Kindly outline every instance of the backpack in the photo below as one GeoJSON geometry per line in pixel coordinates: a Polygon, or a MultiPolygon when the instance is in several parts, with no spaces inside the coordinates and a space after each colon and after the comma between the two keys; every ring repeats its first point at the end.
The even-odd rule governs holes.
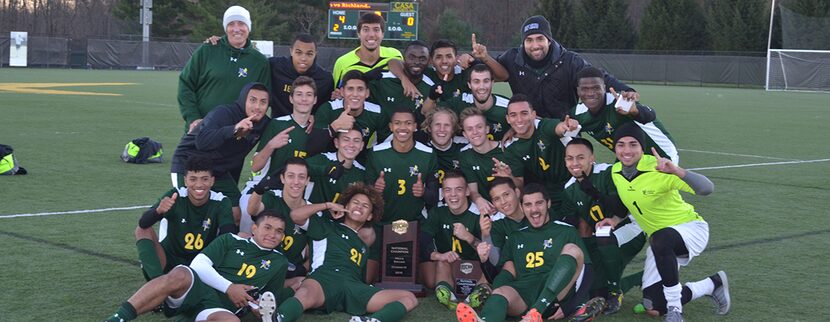
{"type": "Polygon", "coordinates": [[[161,163],[163,153],[162,144],[147,137],[142,137],[133,140],[127,143],[122,153],[121,158],[124,162],[140,164],[149,163],[161,163]]]}
{"type": "Polygon", "coordinates": [[[22,167],[20,167],[13,153],[13,149],[11,146],[7,145],[0,144],[0,175],[24,175],[28,173],[26,169],[22,167]]]}

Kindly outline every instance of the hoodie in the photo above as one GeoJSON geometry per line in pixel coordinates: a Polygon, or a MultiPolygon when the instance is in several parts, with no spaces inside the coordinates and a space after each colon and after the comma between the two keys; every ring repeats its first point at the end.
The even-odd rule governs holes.
{"type": "Polygon", "coordinates": [[[332,74],[319,66],[315,60],[312,65],[305,73],[301,74],[296,71],[294,67],[290,56],[284,57],[271,57],[269,60],[271,71],[271,84],[272,98],[271,103],[272,109],[271,114],[273,118],[288,115],[292,113],[293,107],[289,99],[292,84],[297,77],[302,76],[307,76],[313,78],[317,88],[316,92],[318,99],[313,109],[312,114],[317,110],[319,106],[328,101],[333,90],[333,81],[332,74]]]}

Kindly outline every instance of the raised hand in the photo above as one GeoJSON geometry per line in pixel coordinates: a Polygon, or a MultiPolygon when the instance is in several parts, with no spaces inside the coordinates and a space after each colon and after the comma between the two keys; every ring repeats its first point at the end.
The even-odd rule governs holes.
{"type": "Polygon", "coordinates": [[[271,148],[276,149],[281,148],[285,146],[289,143],[290,137],[289,133],[295,129],[295,126],[292,126],[285,129],[280,132],[270,140],[269,140],[268,144],[271,148]]]}
{"type": "Polygon", "coordinates": [[[483,61],[485,61],[488,56],[487,48],[483,45],[478,43],[476,40],[476,35],[474,32],[471,36],[472,50],[472,56],[476,59],[483,61]]]}
{"type": "Polygon", "coordinates": [[[560,137],[564,136],[566,132],[578,130],[579,126],[579,122],[577,120],[573,119],[567,114],[564,119],[560,123],[556,125],[556,134],[560,137]]]}
{"type": "Polygon", "coordinates": [[[156,212],[160,215],[162,215],[168,212],[173,206],[178,196],[178,192],[174,192],[172,196],[170,197],[164,197],[159,203],[158,207],[156,208],[156,212]]]}
{"type": "Polygon", "coordinates": [[[500,177],[506,177],[511,178],[513,177],[511,168],[505,163],[493,157],[492,159],[494,164],[494,166],[492,170],[493,172],[493,176],[500,177]]]}
{"type": "Polygon", "coordinates": [[[244,136],[253,129],[253,123],[252,119],[257,115],[253,115],[245,118],[239,121],[234,127],[234,135],[238,137],[242,137],[244,136]]]}
{"type": "Polygon", "coordinates": [[[221,39],[221,37],[213,35],[213,36],[208,37],[203,43],[207,44],[208,43],[209,43],[214,46],[218,44],[218,43],[221,39]]]}
{"type": "MultiPolygon", "coordinates": [[[[624,100],[628,101],[635,102],[639,100],[639,93],[631,91],[627,92],[617,93],[615,89],[612,87],[608,89],[612,95],[618,100],[624,100]]],[[[628,112],[620,108],[616,108],[616,112],[621,115],[631,115],[636,116],[638,113],[637,104],[632,104],[628,112]]]]}
{"type": "Polygon", "coordinates": [[[351,107],[346,107],[341,113],[338,118],[331,122],[331,128],[337,131],[346,131],[349,129],[353,128],[355,120],[354,116],[350,115],[351,107]]]}
{"type": "Polygon", "coordinates": [[[326,203],[327,208],[331,215],[334,220],[337,220],[344,217],[347,213],[348,212],[343,205],[336,203],[330,202],[332,203],[326,203]]]}
{"type": "Polygon", "coordinates": [[[385,182],[384,173],[385,172],[381,171],[378,178],[377,179],[374,184],[374,187],[377,192],[382,193],[383,193],[384,190],[386,185],[385,182]]]}
{"type": "Polygon", "coordinates": [[[656,149],[653,146],[651,149],[653,156],[657,159],[657,163],[656,170],[664,173],[673,174],[679,174],[679,167],[674,164],[670,159],[664,158],[660,156],[656,149]]]}
{"type": "Polygon", "coordinates": [[[412,191],[413,196],[417,197],[419,198],[423,196],[424,192],[424,185],[422,181],[422,175],[420,172],[417,177],[417,181],[413,184],[412,191]]]}

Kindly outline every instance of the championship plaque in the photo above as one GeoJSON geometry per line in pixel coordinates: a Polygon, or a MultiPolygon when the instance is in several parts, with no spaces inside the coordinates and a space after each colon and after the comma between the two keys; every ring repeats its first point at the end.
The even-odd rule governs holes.
{"type": "Polygon", "coordinates": [[[478,283],[482,276],[482,270],[478,261],[464,260],[459,260],[452,263],[452,269],[455,282],[455,288],[454,292],[458,298],[464,298],[471,293],[473,289],[478,283]]]}
{"type": "Polygon", "coordinates": [[[374,285],[383,289],[400,289],[413,292],[417,296],[421,297],[426,294],[422,285],[416,283],[417,273],[417,267],[418,245],[417,241],[418,233],[418,221],[413,221],[398,220],[384,226],[383,231],[381,269],[382,275],[380,283],[374,285]]]}

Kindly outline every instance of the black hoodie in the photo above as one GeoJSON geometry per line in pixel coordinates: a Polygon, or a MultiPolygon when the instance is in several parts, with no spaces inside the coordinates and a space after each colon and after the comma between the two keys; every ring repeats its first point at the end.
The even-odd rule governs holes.
{"type": "Polygon", "coordinates": [[[172,159],[171,172],[184,174],[186,170],[185,165],[188,158],[195,155],[205,156],[213,161],[213,171],[216,179],[226,179],[230,178],[238,182],[245,158],[251,150],[259,141],[270,120],[265,113],[259,122],[254,123],[254,127],[248,135],[237,140],[234,135],[234,128],[237,123],[247,117],[245,106],[248,93],[253,86],[264,84],[252,82],[245,85],[240,92],[239,96],[234,104],[218,106],[206,115],[201,123],[190,133],[184,135],[176,149],[172,159]]]}
{"type": "Polygon", "coordinates": [[[332,74],[319,66],[315,60],[310,68],[303,74],[299,74],[294,68],[291,57],[271,57],[269,60],[271,70],[272,98],[271,102],[272,110],[271,114],[273,118],[292,114],[293,108],[289,100],[291,86],[295,79],[300,76],[308,76],[314,79],[316,86],[317,101],[312,111],[312,115],[316,112],[317,108],[324,103],[329,101],[333,88],[333,79],[332,74]]]}

